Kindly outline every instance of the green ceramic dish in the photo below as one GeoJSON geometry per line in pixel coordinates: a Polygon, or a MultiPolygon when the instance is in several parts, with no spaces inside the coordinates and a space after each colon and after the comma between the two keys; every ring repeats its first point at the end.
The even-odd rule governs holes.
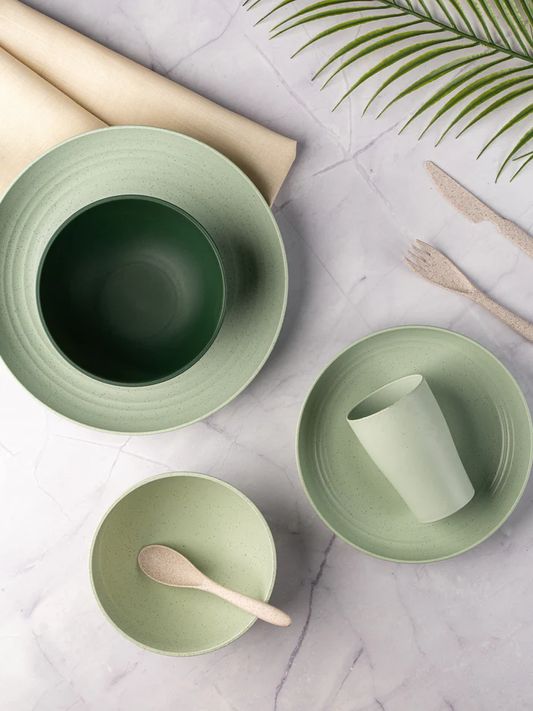
{"type": "Polygon", "coordinates": [[[213,595],[199,590],[171,588],[152,581],[138,567],[137,556],[142,547],[151,543],[168,545],[185,555],[202,571],[218,583],[267,602],[273,589],[276,572],[276,556],[273,538],[266,521],[253,503],[234,487],[213,477],[197,473],[181,472],[166,474],[142,481],[117,500],[105,515],[95,534],[90,553],[90,573],[94,594],[104,614],[114,627],[131,641],[148,650],[171,656],[191,656],[214,651],[234,641],[252,626],[256,618],[213,595]]]}
{"type": "Polygon", "coordinates": [[[358,549],[377,557],[398,562],[423,563],[452,557],[479,544],[499,528],[514,509],[527,483],[533,459],[533,431],[530,413],[523,395],[511,374],[488,350],[464,336],[438,328],[418,326],[406,326],[378,332],[358,341],[339,354],[318,377],[303,406],[297,433],[297,456],[302,483],[313,506],[325,523],[341,538],[358,549]],[[475,496],[467,506],[450,517],[434,523],[418,523],[398,494],[381,473],[351,431],[345,417],[354,404],[390,381],[417,373],[425,376],[443,412],[462,460],[475,488],[475,496]]]}
{"type": "Polygon", "coordinates": [[[215,412],[239,394],[260,370],[276,342],[285,312],[288,283],[286,259],[281,237],[270,209],[253,183],[229,160],[203,143],[170,131],[146,127],[112,127],[81,135],[54,148],[29,166],[10,187],[0,202],[0,355],[18,380],[38,399],[59,414],[90,427],[119,433],[139,434],[165,431],[188,425],[215,412]],[[219,334],[205,355],[188,370],[165,382],[140,388],[113,385],[92,378],[68,362],[51,342],[39,316],[36,287],[39,264],[50,239],[68,218],[91,203],[118,195],[141,195],[163,200],[184,210],[204,227],[220,251],[227,279],[227,310],[219,334]]]}
{"type": "Polygon", "coordinates": [[[52,340],[69,361],[87,373],[104,381],[122,385],[146,385],[164,381],[185,371],[201,358],[212,344],[221,327],[225,310],[226,290],[224,271],[218,249],[202,226],[189,215],[170,203],[142,196],[119,196],[98,201],[74,214],[54,235],[42,258],[37,281],[37,298],[42,318],[52,340]]]}

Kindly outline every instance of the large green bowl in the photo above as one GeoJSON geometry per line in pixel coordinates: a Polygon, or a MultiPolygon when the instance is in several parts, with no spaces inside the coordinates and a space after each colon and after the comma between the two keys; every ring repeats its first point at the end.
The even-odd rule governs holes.
{"type": "Polygon", "coordinates": [[[276,570],[276,556],[273,538],[266,521],[253,503],[234,487],[213,477],[197,473],[181,472],[162,475],[142,481],[119,498],[106,513],[95,534],[90,555],[90,573],[94,594],[104,614],[114,627],[131,641],[148,650],[171,656],[192,656],[216,650],[234,641],[252,626],[256,618],[214,595],[199,590],[171,588],[155,582],[142,573],[137,562],[138,552],[147,544],[164,544],[187,556],[199,569],[218,583],[267,602],[274,585],[276,570]]]}
{"type": "Polygon", "coordinates": [[[184,372],[201,358],[212,344],[222,325],[226,300],[225,276],[219,251],[205,229],[193,218],[175,205],[151,197],[122,195],[101,200],[82,209],[69,218],[54,235],[43,256],[38,276],[37,295],[42,318],[52,340],[69,361],[90,375],[105,381],[122,385],[147,385],[163,381],[184,372]]]}
{"type": "Polygon", "coordinates": [[[111,127],[84,134],[66,141],[39,158],[18,177],[0,201],[0,356],[22,385],[49,408],[66,417],[90,427],[119,433],[142,434],[166,431],[191,424],[215,412],[239,394],[258,373],[270,353],[279,334],[287,302],[288,276],[284,247],[273,214],[255,185],[227,158],[203,143],[177,133],[150,127],[111,127]],[[179,375],[143,387],[113,384],[89,375],[64,357],[52,341],[40,317],[36,286],[41,260],[53,235],[72,215],[94,203],[119,195],[146,196],[167,202],[189,214],[207,231],[221,254],[227,285],[227,307],[222,326],[213,344],[199,360],[179,375]]]}
{"type": "Polygon", "coordinates": [[[512,512],[524,491],[531,469],[533,453],[533,433],[530,413],[524,397],[512,375],[498,359],[479,344],[457,333],[433,327],[405,326],[374,333],[346,348],[319,375],[302,408],[297,435],[297,457],[302,483],[313,506],[325,523],[341,538],[355,547],[376,557],[399,562],[422,563],[449,558],[476,546],[497,530],[512,512]],[[358,441],[345,418],[356,403],[387,383],[413,373],[425,376],[444,414],[460,456],[476,492],[470,503],[454,515],[434,523],[419,523],[358,441]]]}

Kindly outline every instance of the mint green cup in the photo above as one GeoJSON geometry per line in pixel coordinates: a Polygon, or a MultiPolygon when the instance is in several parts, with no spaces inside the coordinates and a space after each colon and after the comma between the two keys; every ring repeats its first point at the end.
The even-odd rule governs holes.
{"type": "Polygon", "coordinates": [[[347,417],[348,423],[370,457],[400,495],[420,523],[431,523],[443,519],[457,512],[469,503],[474,495],[475,491],[460,458],[440,406],[424,377],[417,374],[396,380],[376,390],[352,408],[347,417]]]}

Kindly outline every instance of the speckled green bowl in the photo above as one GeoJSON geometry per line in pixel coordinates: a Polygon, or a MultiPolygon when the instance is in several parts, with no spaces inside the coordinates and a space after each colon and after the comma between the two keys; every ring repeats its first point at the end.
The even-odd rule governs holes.
{"type": "Polygon", "coordinates": [[[533,453],[533,433],[530,413],[524,397],[512,375],[498,359],[479,344],[459,334],[439,328],[422,326],[404,326],[377,332],[357,341],[339,354],[317,378],[302,408],[297,435],[297,457],[302,483],[314,508],[327,525],[346,542],[376,557],[398,562],[423,563],[455,556],[479,544],[497,530],[512,512],[524,491],[531,469],[533,453]],[[345,418],[354,404],[387,383],[411,374],[422,374],[427,380],[443,412],[460,456],[475,489],[475,496],[465,507],[450,517],[434,523],[418,523],[399,495],[376,466],[352,432],[345,418]]]}
{"type": "Polygon", "coordinates": [[[67,140],[39,158],[18,177],[0,201],[0,356],[22,385],[49,408],[70,419],[96,429],[129,434],[143,434],[166,431],[191,424],[215,412],[239,394],[257,374],[269,356],[280,331],[287,302],[288,276],[284,247],[274,216],[256,186],[227,158],[201,142],[175,132],[149,127],[108,127],[67,140]],[[72,214],[95,202],[117,195],[140,195],[164,201],[181,208],[203,226],[220,252],[227,282],[226,314],[216,340],[203,357],[186,371],[163,382],[141,387],[109,384],[88,375],[64,358],[50,339],[40,319],[36,289],[39,266],[50,239],[72,214]]]}
{"type": "Polygon", "coordinates": [[[253,503],[234,487],[213,477],[198,473],[180,472],[161,475],[142,481],[120,497],[106,513],[95,534],[90,555],[90,573],[94,594],[104,614],[114,627],[131,641],[148,650],[171,656],[192,656],[214,651],[234,641],[251,627],[256,618],[213,595],[199,590],[171,588],[155,582],[142,573],[137,562],[138,552],[147,544],[166,544],[188,557],[199,569],[218,583],[267,602],[273,589],[276,572],[276,556],[273,538],[265,519],[253,503]]]}

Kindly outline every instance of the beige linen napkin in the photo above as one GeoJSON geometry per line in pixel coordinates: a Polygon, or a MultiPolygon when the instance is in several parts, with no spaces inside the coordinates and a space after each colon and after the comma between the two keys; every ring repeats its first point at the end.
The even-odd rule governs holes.
{"type": "Polygon", "coordinates": [[[208,144],[230,158],[253,180],[268,202],[272,203],[295,157],[296,143],[218,105],[130,60],[15,0],[0,0],[0,194],[28,163],[61,141],[84,132],[107,125],[145,125],[166,128],[184,133],[208,144]]]}

